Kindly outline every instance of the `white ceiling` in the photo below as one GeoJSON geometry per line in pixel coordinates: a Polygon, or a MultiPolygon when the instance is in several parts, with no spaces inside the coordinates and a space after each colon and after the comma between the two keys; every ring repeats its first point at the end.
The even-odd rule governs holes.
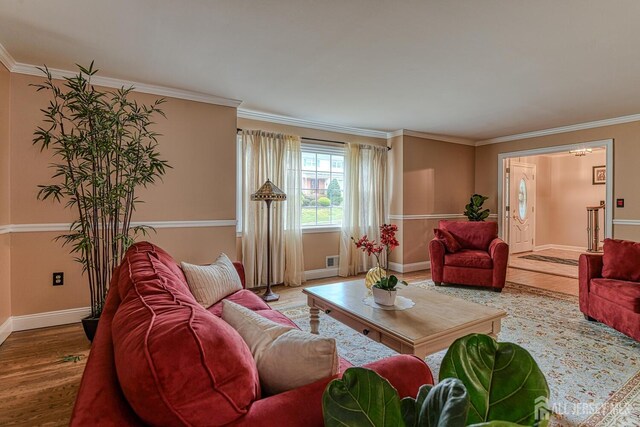
{"type": "Polygon", "coordinates": [[[269,1],[207,0],[4,0],[0,2],[0,42],[17,62],[72,70],[75,63],[87,64],[94,59],[103,76],[190,90],[243,100],[242,108],[339,125],[388,131],[400,129],[482,139],[640,113],[640,1],[634,0],[474,0],[427,1],[371,0],[273,0],[269,1]]]}

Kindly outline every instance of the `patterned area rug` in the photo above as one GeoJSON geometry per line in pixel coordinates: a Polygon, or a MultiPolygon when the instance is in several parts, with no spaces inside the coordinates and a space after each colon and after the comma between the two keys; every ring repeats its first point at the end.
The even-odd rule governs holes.
{"type": "MultiPolygon", "coordinates": [[[[640,343],[633,340],[602,324],[586,321],[579,310],[577,297],[509,283],[501,293],[465,287],[436,287],[431,280],[410,285],[421,287],[507,311],[509,316],[503,320],[499,340],[517,343],[527,349],[533,356],[545,374],[551,390],[550,405],[554,411],[551,426],[640,426],[640,343]]],[[[320,331],[322,335],[335,337],[338,343],[340,355],[355,365],[361,365],[395,354],[393,350],[370,340],[357,332],[321,313],[320,331]]],[[[305,305],[281,310],[304,330],[309,330],[308,309],[305,305]]],[[[439,367],[445,351],[427,356],[426,360],[437,379],[439,367]]]]}
{"type": "Polygon", "coordinates": [[[565,265],[574,266],[578,266],[578,260],[556,257],[540,255],[530,254],[528,255],[519,256],[518,258],[523,259],[534,260],[538,261],[555,263],[565,265]]]}

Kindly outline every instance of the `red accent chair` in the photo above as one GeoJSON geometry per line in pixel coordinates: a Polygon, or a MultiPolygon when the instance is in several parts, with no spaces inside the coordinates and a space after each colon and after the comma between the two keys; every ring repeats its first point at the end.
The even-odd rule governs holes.
{"type": "MultiPolygon", "coordinates": [[[[320,427],[324,425],[322,411],[322,395],[328,383],[342,374],[275,395],[261,395],[255,363],[241,336],[221,319],[221,302],[206,310],[197,304],[189,290],[183,272],[169,254],[146,241],[132,246],[114,273],[105,305],[83,375],[70,422],[70,426],[143,426],[149,424],[168,426],[199,425],[260,426],[272,427],[287,426],[320,427]]],[[[433,383],[432,373],[424,361],[409,355],[396,355],[365,365],[387,379],[398,391],[401,397],[416,396],[419,386],[433,383]]],[[[290,319],[270,307],[250,290],[241,289],[227,298],[279,323],[296,327],[290,319]]],[[[340,372],[351,366],[348,361],[340,359],[340,372]]],[[[243,266],[235,262],[236,267],[244,285],[243,266]]]]}
{"type": "Polygon", "coordinates": [[[640,243],[620,240],[606,239],[603,248],[603,255],[597,254],[582,254],[579,259],[579,301],[580,309],[587,320],[601,322],[635,339],[640,341],[640,243]]]}
{"type": "Polygon", "coordinates": [[[435,238],[429,243],[429,248],[432,278],[436,285],[446,283],[488,287],[500,293],[505,285],[509,251],[508,245],[498,237],[498,226],[496,222],[483,222],[449,221],[441,220],[438,227],[450,233],[462,248],[454,253],[447,252],[446,246],[442,240],[435,238]]]}

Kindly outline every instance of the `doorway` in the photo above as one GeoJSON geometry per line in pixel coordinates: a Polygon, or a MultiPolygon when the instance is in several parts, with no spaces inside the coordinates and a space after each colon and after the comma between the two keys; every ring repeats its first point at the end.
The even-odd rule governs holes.
{"type": "Polygon", "coordinates": [[[598,242],[612,236],[613,176],[613,139],[499,154],[498,163],[499,234],[509,245],[510,253],[509,270],[512,276],[516,273],[523,277],[531,272],[544,273],[542,281],[554,281],[551,275],[568,280],[577,287],[578,270],[577,261],[580,254],[590,249],[599,250],[601,246],[594,248],[589,233],[598,232],[598,242]],[[594,227],[587,210],[596,208],[598,227],[594,227]]]}

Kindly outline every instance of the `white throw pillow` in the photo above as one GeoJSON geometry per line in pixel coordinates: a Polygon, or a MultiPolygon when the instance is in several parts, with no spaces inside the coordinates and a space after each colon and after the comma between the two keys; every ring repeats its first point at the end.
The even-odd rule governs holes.
{"type": "Polygon", "coordinates": [[[195,265],[182,262],[181,266],[187,280],[188,285],[197,302],[205,308],[207,308],[221,300],[225,297],[242,289],[242,282],[232,262],[223,252],[213,264],[204,266],[195,265]]]}
{"type": "Polygon", "coordinates": [[[294,389],[337,374],[339,370],[339,360],[335,339],[322,337],[287,326],[281,325],[231,301],[225,300],[223,303],[222,318],[234,328],[242,337],[248,346],[256,363],[263,391],[271,395],[294,389]]]}

